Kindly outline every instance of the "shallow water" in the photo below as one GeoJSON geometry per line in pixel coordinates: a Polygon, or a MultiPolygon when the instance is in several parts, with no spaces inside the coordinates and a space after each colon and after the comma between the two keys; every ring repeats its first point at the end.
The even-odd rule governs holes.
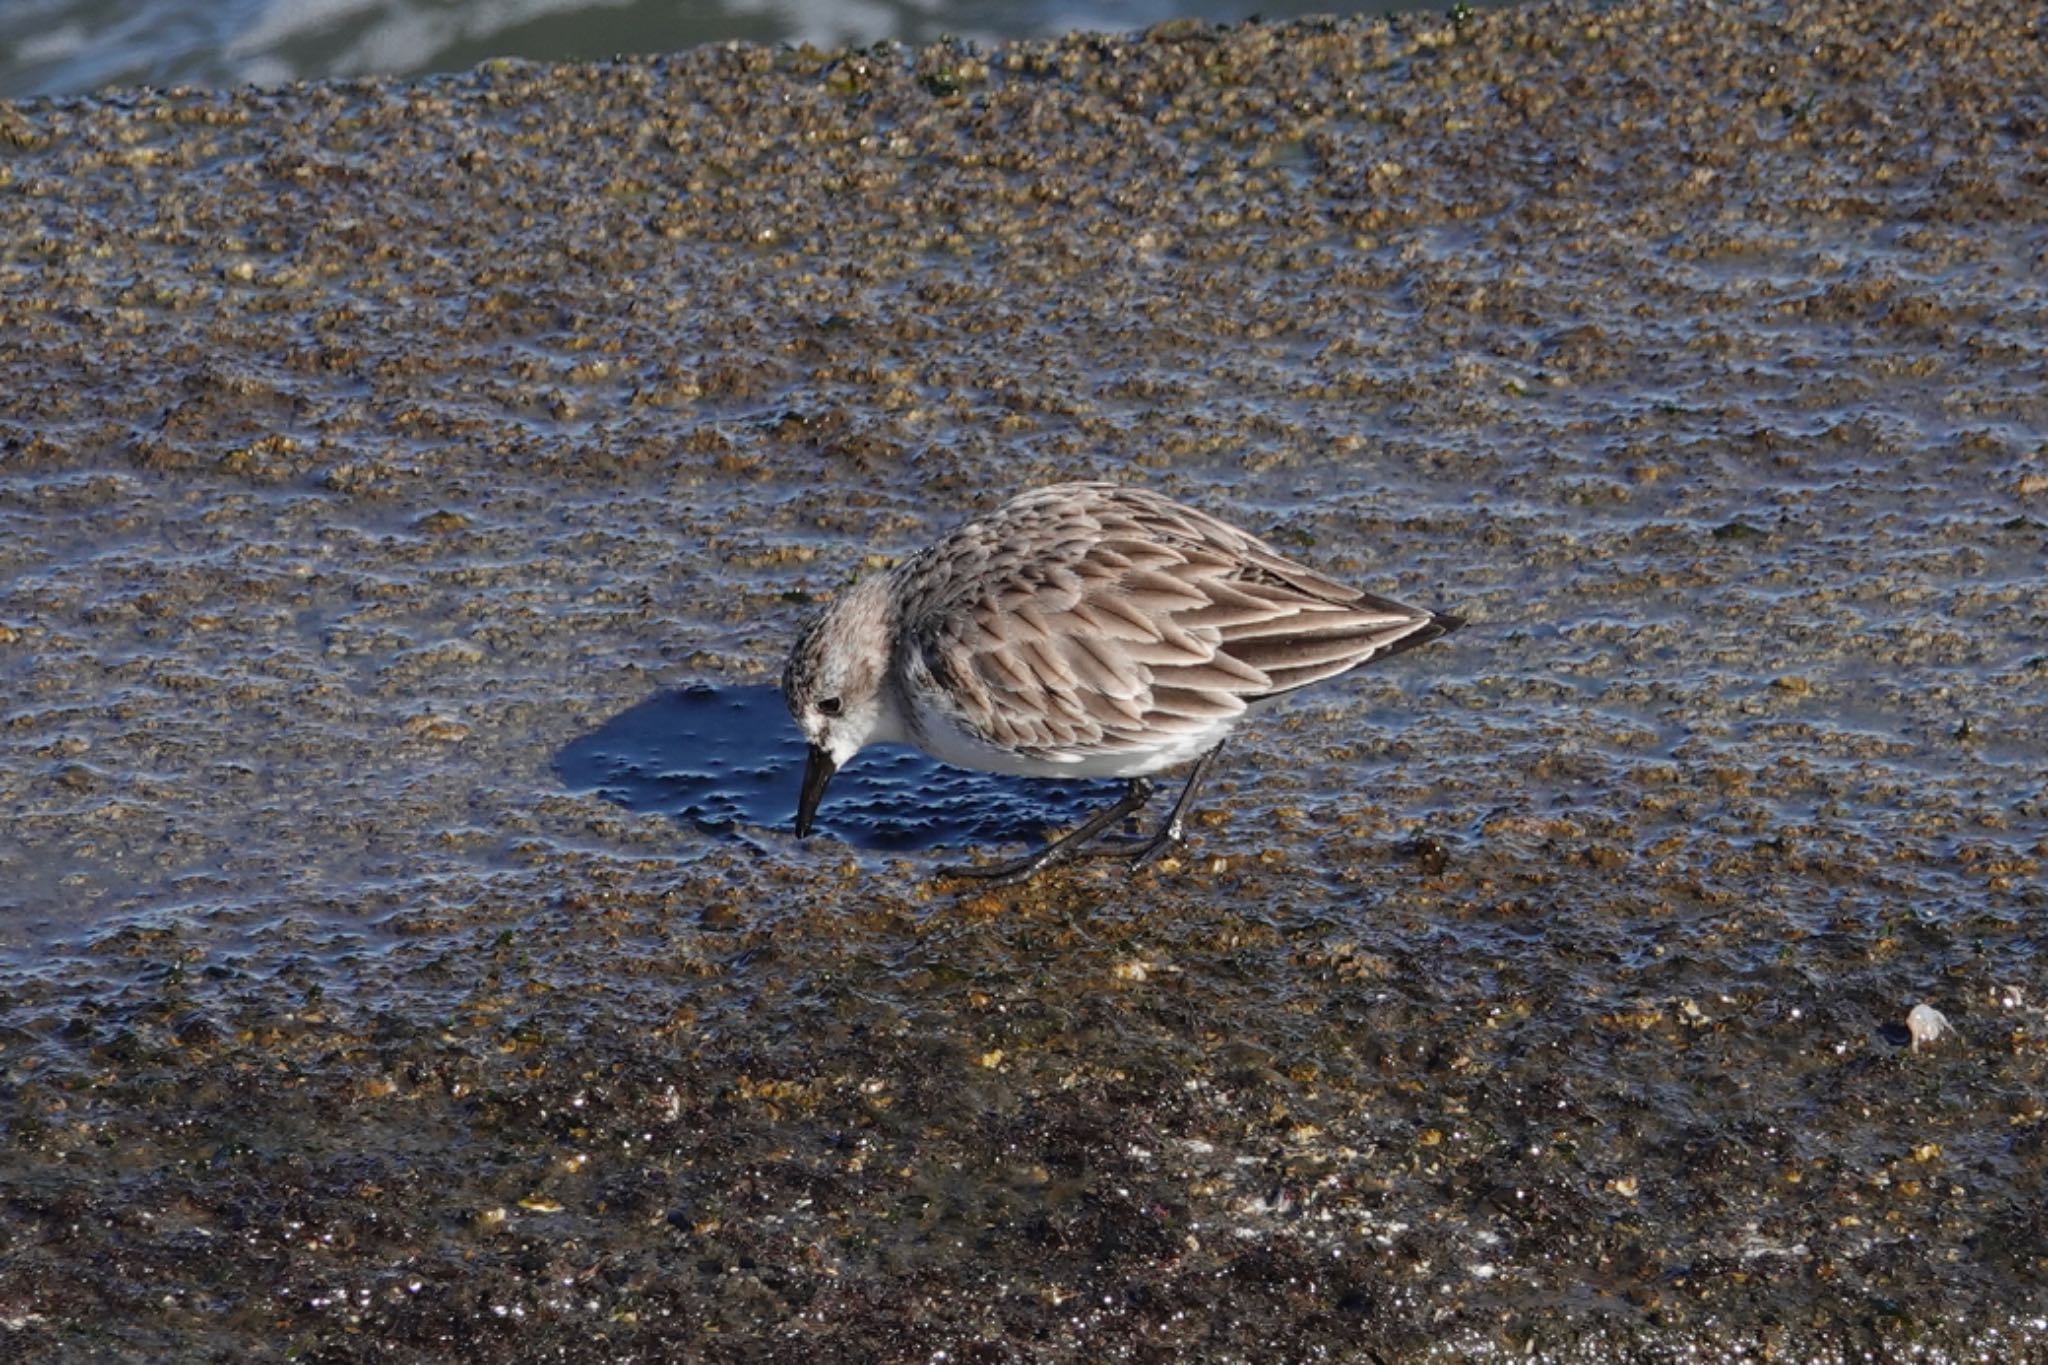
{"type": "MultiPolygon", "coordinates": [[[[645,0],[550,0],[510,5],[484,0],[358,0],[347,5],[290,0],[38,0],[0,10],[0,97],[83,95],[110,85],[215,86],[460,70],[489,59],[590,62],[622,53],[659,53],[719,42],[859,47],[885,41],[924,43],[951,37],[989,42],[1085,29],[1121,33],[1178,17],[1237,22],[1257,13],[1271,22],[1322,11],[1300,0],[1252,5],[1222,0],[1060,0],[1056,3],[991,3],[987,0],[913,0],[909,3],[790,0],[678,5],[645,0]]],[[[1389,3],[1374,13],[1415,7],[1389,3]]],[[[1474,9],[1502,2],[1479,0],[1474,9]]]]}
{"type": "MultiPolygon", "coordinates": [[[[568,791],[592,791],[629,811],[664,813],[701,833],[741,839],[759,848],[758,831],[791,829],[806,750],[775,687],[723,687],[700,683],[653,697],[621,713],[560,750],[554,766],[568,791]]],[[[817,836],[869,852],[906,851],[1034,839],[1117,799],[1123,783],[1015,779],[946,767],[905,746],[878,745],[862,752],[835,775],[817,814],[817,836]]]]}
{"type": "Polygon", "coordinates": [[[1963,22],[1907,6],[1712,6],[1158,34],[890,58],[751,50],[433,81],[0,108],[0,760],[0,1176],[18,1232],[0,1262],[0,1327],[29,1354],[152,1358],[169,1350],[490,1359],[689,1354],[715,1331],[773,1352],[1197,1357],[1996,1358],[2040,1349],[2048,777],[2048,319],[2031,92],[2045,76],[2031,8],[1980,4],[1963,22]],[[1135,480],[1212,508],[1341,578],[1468,616],[1464,632],[1294,700],[1235,739],[1181,855],[1137,876],[1097,862],[994,895],[935,878],[941,860],[1024,845],[1106,798],[1103,787],[1000,782],[878,752],[840,776],[811,841],[789,835],[799,753],[772,686],[803,612],[1019,486],[1091,475],[1135,480]],[[1957,1032],[1915,1051],[1900,1029],[1924,1001],[1957,1032]]]}

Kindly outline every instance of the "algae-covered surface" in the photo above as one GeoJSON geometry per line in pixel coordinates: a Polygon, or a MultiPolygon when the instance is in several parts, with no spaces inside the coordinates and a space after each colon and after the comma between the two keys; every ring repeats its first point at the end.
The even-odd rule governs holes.
{"type": "Polygon", "coordinates": [[[2032,2],[1576,7],[844,54],[734,47],[604,66],[492,66],[461,78],[0,105],[0,1355],[34,1359],[2020,1359],[2048,1352],[2048,985],[2041,964],[2048,806],[2048,40],[2032,2]],[[1101,798],[870,754],[842,775],[809,842],[790,835],[795,775],[770,686],[801,614],[849,581],[1023,486],[1113,476],[1198,502],[1341,578],[1470,618],[1459,635],[1300,697],[1234,742],[1182,855],[1137,875],[1094,861],[994,894],[935,878],[942,858],[1018,847],[1101,798]]]}

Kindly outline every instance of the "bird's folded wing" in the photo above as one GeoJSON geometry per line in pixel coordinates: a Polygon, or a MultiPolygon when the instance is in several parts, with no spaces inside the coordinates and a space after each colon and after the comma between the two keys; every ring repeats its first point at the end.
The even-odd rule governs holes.
{"type": "Polygon", "coordinates": [[[949,694],[958,722],[988,742],[1056,761],[1153,748],[1230,721],[1253,701],[1315,682],[1358,666],[1432,626],[1431,613],[1346,587],[1286,558],[1229,525],[1159,499],[1156,506],[1124,496],[1112,507],[1089,509],[1068,526],[992,527],[985,543],[951,547],[977,557],[973,572],[945,576],[964,590],[920,605],[907,636],[922,665],[949,694]]]}

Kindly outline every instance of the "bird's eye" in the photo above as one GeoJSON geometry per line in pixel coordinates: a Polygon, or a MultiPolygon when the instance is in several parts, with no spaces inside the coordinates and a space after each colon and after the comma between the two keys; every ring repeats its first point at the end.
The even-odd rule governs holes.
{"type": "Polygon", "coordinates": [[[841,698],[835,696],[822,699],[816,705],[820,713],[828,717],[837,717],[842,713],[843,707],[841,698]]]}

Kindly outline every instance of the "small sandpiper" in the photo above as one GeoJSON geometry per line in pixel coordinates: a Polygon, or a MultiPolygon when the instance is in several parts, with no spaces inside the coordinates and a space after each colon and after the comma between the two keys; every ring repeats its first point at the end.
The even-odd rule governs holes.
{"type": "Polygon", "coordinates": [[[1151,799],[1153,774],[1192,763],[1184,787],[1158,831],[1131,850],[1135,868],[1181,838],[1189,805],[1226,739],[1245,716],[1287,693],[1438,638],[1461,625],[1461,618],[1411,606],[1340,584],[1221,520],[1143,489],[1089,481],[1034,489],[957,528],[904,563],[855,585],[801,630],[783,673],[783,696],[809,747],[794,828],[805,837],[834,771],[868,743],[908,743],[951,765],[1028,776],[1126,778],[1124,796],[1041,849],[1005,862],[940,869],[945,873],[1013,884],[1072,857],[1151,799]]]}

